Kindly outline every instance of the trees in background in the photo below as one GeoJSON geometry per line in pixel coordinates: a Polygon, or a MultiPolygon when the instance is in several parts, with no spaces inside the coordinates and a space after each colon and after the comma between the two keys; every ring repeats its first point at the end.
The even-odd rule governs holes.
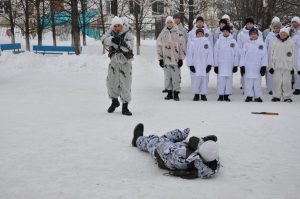
{"type": "Polygon", "coordinates": [[[57,45],[57,36],[63,27],[58,27],[57,18],[60,12],[69,13],[70,21],[67,23],[71,25],[72,44],[76,49],[76,54],[80,54],[80,35],[82,35],[82,45],[87,45],[86,38],[86,31],[88,24],[86,23],[87,15],[91,10],[96,11],[98,15],[96,18],[98,26],[102,30],[100,34],[104,34],[113,16],[126,17],[131,25],[133,30],[136,34],[137,54],[140,54],[141,35],[141,31],[147,28],[149,24],[153,22],[154,17],[160,20],[167,15],[171,15],[177,12],[181,13],[184,19],[183,23],[188,24],[190,30],[193,26],[193,20],[197,15],[201,15],[205,17],[209,24],[214,24],[224,14],[228,14],[237,29],[242,28],[245,18],[252,15],[262,29],[268,28],[274,16],[278,16],[284,24],[287,24],[293,16],[299,15],[300,11],[300,0],[251,0],[247,1],[241,0],[1,0],[4,5],[5,13],[0,13],[0,17],[6,18],[9,23],[11,32],[11,42],[15,44],[15,26],[21,29],[26,41],[26,50],[30,51],[30,37],[37,35],[39,45],[43,44],[43,34],[47,28],[52,31],[53,45],[57,45]],[[211,19],[207,14],[212,12],[214,19],[211,19]],[[153,19],[148,19],[150,15],[153,19]],[[47,19],[47,27],[45,19],[47,19]],[[58,9],[61,4],[62,6],[58,9]]]}

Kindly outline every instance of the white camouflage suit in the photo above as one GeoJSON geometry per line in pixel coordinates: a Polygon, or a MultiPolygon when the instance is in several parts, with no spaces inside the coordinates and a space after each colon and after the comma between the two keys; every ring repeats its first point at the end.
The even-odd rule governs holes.
{"type": "Polygon", "coordinates": [[[245,66],[245,72],[244,76],[245,80],[244,85],[244,91],[246,96],[251,97],[260,98],[262,97],[261,84],[261,76],[260,71],[263,66],[267,67],[268,65],[268,53],[264,43],[261,39],[258,39],[254,41],[250,41],[245,44],[242,51],[240,63],[241,66],[245,66]]]}
{"type": "Polygon", "coordinates": [[[180,60],[184,60],[186,52],[185,53],[186,46],[186,42],[183,33],[179,30],[177,26],[174,26],[173,28],[169,30],[166,26],[159,35],[157,39],[157,41],[156,45],[157,49],[158,59],[164,61],[165,88],[168,90],[171,90],[179,92],[180,91],[181,75],[180,69],[178,66],[178,61],[180,60]]]}
{"type": "MultiPolygon", "coordinates": [[[[246,25],[239,33],[237,36],[237,42],[240,49],[240,58],[239,58],[240,60],[243,52],[244,45],[250,41],[249,31],[251,31],[246,28],[246,25]]],[[[263,41],[263,36],[261,31],[259,30],[258,29],[259,34],[259,35],[258,39],[263,41]]],[[[244,89],[245,76],[242,76],[241,79],[241,84],[244,89]]],[[[255,26],[253,27],[259,29],[255,26]]]]}
{"type": "MultiPolygon", "coordinates": [[[[122,103],[129,103],[131,100],[131,94],[132,72],[132,59],[127,59],[121,52],[117,52],[112,55],[110,63],[108,69],[107,84],[108,94],[111,99],[121,97],[122,103]]],[[[106,49],[112,47],[118,50],[119,46],[111,41],[114,34],[119,35],[124,35],[124,40],[127,44],[128,48],[121,46],[120,45],[120,49],[127,52],[133,49],[134,39],[132,34],[128,27],[124,25],[123,29],[120,33],[116,33],[113,29],[113,27],[107,32],[102,41],[106,49]]]]}
{"type": "MultiPolygon", "coordinates": [[[[187,67],[194,66],[196,72],[195,73],[191,72],[191,78],[192,90],[193,94],[197,94],[206,95],[208,94],[208,89],[209,75],[206,71],[207,66],[210,65],[212,66],[214,62],[213,57],[213,48],[211,43],[208,39],[207,37],[202,37],[198,38],[196,37],[189,40],[188,42],[187,63],[187,67]]],[[[193,33],[196,34],[196,32],[193,33]]]]}
{"type": "Polygon", "coordinates": [[[279,39],[273,44],[271,51],[271,64],[269,67],[274,69],[273,80],[273,97],[277,98],[290,99],[292,96],[291,82],[292,76],[291,72],[293,69],[296,73],[297,47],[291,38],[288,38],[287,40],[283,42],[279,39]]]}
{"type": "MultiPolygon", "coordinates": [[[[272,31],[273,32],[269,32],[267,36],[265,41],[266,47],[268,51],[269,65],[271,65],[271,50],[273,45],[278,39],[277,37],[278,33],[275,33],[272,31]]],[[[269,71],[269,69],[266,73],[266,77],[267,91],[269,92],[273,91],[272,75],[269,71]]]]}
{"type": "Polygon", "coordinates": [[[214,58],[215,64],[218,68],[218,72],[217,93],[220,95],[232,95],[233,79],[233,67],[237,67],[239,64],[239,48],[236,41],[231,34],[226,39],[222,34],[217,41],[214,48],[214,58]]]}
{"type": "MultiPolygon", "coordinates": [[[[186,157],[186,153],[187,141],[185,141],[189,134],[190,129],[187,128],[182,131],[178,129],[171,131],[160,137],[156,136],[157,135],[143,136],[139,137],[136,142],[138,148],[143,151],[148,152],[156,162],[157,159],[154,154],[156,150],[163,161],[168,170],[186,170],[189,163],[194,162],[194,166],[198,171],[198,178],[209,178],[214,176],[218,172],[220,164],[218,160],[218,168],[214,171],[205,165],[203,161],[200,157],[197,151],[186,157]]],[[[204,142],[201,138],[197,148],[199,148],[204,142]]]]}
{"type": "Polygon", "coordinates": [[[295,77],[294,89],[296,89],[300,90],[300,75],[298,75],[297,71],[299,71],[300,71],[300,27],[294,35],[293,38],[294,43],[297,45],[297,52],[298,50],[297,59],[297,70],[296,72],[295,70],[294,79],[295,77]]]}

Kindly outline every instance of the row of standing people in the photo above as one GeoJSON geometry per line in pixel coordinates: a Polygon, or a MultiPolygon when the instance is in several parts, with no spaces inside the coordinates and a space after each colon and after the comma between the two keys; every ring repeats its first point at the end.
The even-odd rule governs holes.
{"type": "Polygon", "coordinates": [[[238,34],[228,19],[229,15],[224,15],[220,21],[220,25],[213,34],[205,24],[204,18],[200,16],[196,18],[195,26],[188,34],[181,22],[180,14],[176,14],[172,17],[166,17],[166,25],[160,34],[157,40],[157,49],[159,64],[164,70],[165,78],[165,89],[168,94],[165,98],[167,100],[173,99],[177,101],[179,100],[181,77],[180,69],[183,64],[183,60],[187,57],[187,65],[191,72],[192,91],[194,95],[194,101],[207,100],[206,96],[208,92],[209,73],[214,65],[215,74],[218,74],[218,82],[217,89],[219,96],[219,101],[230,101],[229,97],[232,93],[232,83],[233,73],[237,72],[240,66],[241,78],[241,82],[247,102],[253,101],[262,102],[261,77],[267,73],[267,83],[270,95],[272,91],[273,97],[272,101],[279,101],[282,99],[287,102],[292,102],[292,91],[291,87],[292,75],[295,75],[295,86],[297,86],[297,80],[299,80],[300,60],[300,51],[296,48],[300,48],[300,21],[299,17],[293,17],[292,22],[293,29],[282,27],[281,23],[275,18],[272,23],[272,30],[268,35],[264,42],[263,34],[255,25],[254,19],[250,17],[245,20],[245,26],[238,34]],[[293,31],[293,39],[289,36],[293,31]]]}

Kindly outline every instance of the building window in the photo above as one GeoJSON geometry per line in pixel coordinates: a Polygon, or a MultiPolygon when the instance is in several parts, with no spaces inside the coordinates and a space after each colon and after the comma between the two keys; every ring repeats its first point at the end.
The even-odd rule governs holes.
{"type": "Polygon", "coordinates": [[[109,16],[111,13],[111,1],[110,0],[106,0],[106,12],[109,16]]]}
{"type": "Polygon", "coordinates": [[[160,15],[164,14],[164,3],[162,2],[157,1],[153,3],[152,6],[152,14],[155,15],[160,15]]]}
{"type": "Polygon", "coordinates": [[[5,13],[4,6],[4,1],[2,0],[0,0],[0,14],[4,14],[5,13]]]}
{"type": "Polygon", "coordinates": [[[129,3],[129,10],[130,14],[134,14],[137,10],[138,14],[140,14],[140,7],[139,3],[135,2],[135,0],[130,0],[129,3]]]}

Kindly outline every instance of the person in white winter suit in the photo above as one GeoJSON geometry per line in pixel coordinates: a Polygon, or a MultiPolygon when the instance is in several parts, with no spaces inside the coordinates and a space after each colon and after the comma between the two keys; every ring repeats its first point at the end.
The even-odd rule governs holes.
{"type": "Polygon", "coordinates": [[[189,40],[188,44],[187,61],[187,65],[191,72],[191,77],[192,91],[194,95],[194,101],[199,101],[201,96],[201,101],[207,101],[206,95],[208,94],[209,73],[213,64],[213,45],[209,42],[208,38],[204,36],[205,33],[203,29],[199,29],[195,32],[196,36],[193,40],[189,40]]]}
{"type": "MultiPolygon", "coordinates": [[[[265,44],[268,51],[269,65],[271,65],[271,50],[273,45],[278,39],[277,37],[279,33],[282,26],[281,22],[273,22],[271,26],[271,30],[273,31],[269,32],[265,40],[265,44]]],[[[266,80],[267,90],[270,95],[272,95],[273,90],[272,85],[272,74],[268,71],[267,70],[266,76],[266,80]]]]}
{"type": "Polygon", "coordinates": [[[159,65],[164,69],[165,83],[165,87],[168,91],[168,95],[164,98],[167,100],[174,99],[175,101],[179,101],[179,97],[181,78],[181,68],[183,64],[183,60],[185,59],[186,51],[185,53],[186,46],[186,42],[183,34],[174,23],[173,17],[169,16],[166,19],[166,25],[159,35],[156,42],[157,52],[158,57],[159,61],[159,65]]]}
{"type": "Polygon", "coordinates": [[[233,73],[237,72],[239,63],[239,49],[236,41],[233,37],[231,33],[230,34],[231,30],[230,26],[227,25],[222,28],[223,34],[219,38],[216,43],[214,49],[214,70],[217,75],[218,73],[217,92],[219,95],[218,101],[230,101],[229,97],[232,93],[233,81],[233,73]]]}
{"type": "Polygon", "coordinates": [[[120,96],[122,103],[122,114],[124,115],[131,116],[132,114],[128,108],[128,104],[131,100],[132,67],[134,39],[131,31],[129,29],[128,25],[124,24],[123,20],[117,16],[112,19],[112,25],[109,31],[107,31],[102,41],[104,46],[109,52],[109,56],[111,60],[108,70],[107,82],[108,96],[112,99],[112,103],[108,110],[108,113],[113,113],[116,108],[120,106],[118,99],[120,96]]]}
{"type": "Polygon", "coordinates": [[[268,55],[267,50],[263,41],[264,40],[258,39],[259,32],[255,27],[253,29],[249,31],[250,41],[245,44],[242,51],[240,63],[241,69],[241,73],[245,78],[245,86],[244,93],[247,97],[245,101],[249,102],[253,101],[253,97],[255,98],[255,102],[262,102],[261,80],[261,76],[264,76],[266,72],[266,68],[268,65],[268,55]]]}
{"type": "MultiPolygon", "coordinates": [[[[251,29],[256,28],[257,30],[254,19],[251,17],[247,17],[245,20],[245,24],[244,28],[240,31],[237,37],[237,42],[240,49],[240,57],[242,53],[242,49],[244,48],[244,45],[250,41],[249,32],[251,29]]],[[[262,32],[258,30],[258,38],[259,40],[263,40],[262,32]]],[[[244,88],[244,78],[245,77],[241,76],[241,87],[244,88]]]]}
{"type": "Polygon", "coordinates": [[[283,28],[280,32],[277,41],[273,45],[271,50],[271,54],[269,70],[273,75],[273,97],[272,102],[276,102],[281,100],[282,97],[285,102],[292,102],[292,91],[291,84],[292,76],[296,70],[297,48],[294,42],[289,36],[289,32],[290,32],[289,28],[283,28]]]}
{"type": "MultiPolygon", "coordinates": [[[[300,18],[298,17],[293,17],[291,21],[292,26],[291,27],[291,31],[290,31],[292,35],[291,35],[294,42],[296,43],[298,50],[297,60],[298,70],[300,70],[300,18]]],[[[295,95],[300,95],[300,74],[296,73],[294,75],[294,82],[295,80],[293,87],[296,90],[292,93],[295,95]]]]}

